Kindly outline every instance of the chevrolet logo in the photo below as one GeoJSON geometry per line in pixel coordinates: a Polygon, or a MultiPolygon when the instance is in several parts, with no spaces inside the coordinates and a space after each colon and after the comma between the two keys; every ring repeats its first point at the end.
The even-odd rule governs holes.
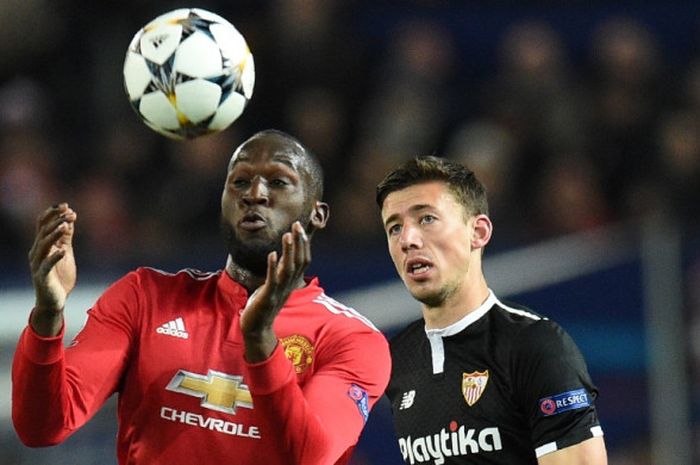
{"type": "Polygon", "coordinates": [[[246,384],[242,384],[243,377],[223,373],[211,370],[205,375],[179,370],[166,387],[167,390],[193,396],[201,399],[200,406],[210,409],[231,414],[236,414],[236,407],[253,408],[252,397],[246,384]]]}

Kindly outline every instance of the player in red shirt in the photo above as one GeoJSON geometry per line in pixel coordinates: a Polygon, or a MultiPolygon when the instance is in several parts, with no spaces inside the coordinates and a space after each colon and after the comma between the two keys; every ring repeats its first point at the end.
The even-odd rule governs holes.
{"type": "Polygon", "coordinates": [[[115,282],[88,312],[88,322],[66,349],[63,345],[63,307],[77,279],[72,243],[77,215],[66,203],[49,208],[38,220],[37,235],[29,256],[37,301],[18,343],[13,366],[13,423],[22,441],[31,447],[59,444],[92,417],[110,395],[119,393],[117,453],[120,465],[216,463],[245,464],[346,464],[374,403],[384,392],[390,372],[389,350],[384,336],[360,314],[325,295],[317,279],[303,277],[311,259],[310,240],[314,231],[325,227],[330,210],[322,200],[322,172],[317,160],[297,140],[282,132],[269,130],[254,135],[237,149],[230,162],[222,198],[222,227],[229,252],[225,270],[210,274],[187,269],[174,274],[141,267],[115,282]]]}

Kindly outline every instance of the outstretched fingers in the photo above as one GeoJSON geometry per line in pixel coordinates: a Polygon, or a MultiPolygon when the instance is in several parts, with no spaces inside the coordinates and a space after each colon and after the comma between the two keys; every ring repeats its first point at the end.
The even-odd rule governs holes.
{"type": "Polygon", "coordinates": [[[280,266],[278,272],[278,277],[279,283],[284,283],[285,285],[292,280],[295,273],[294,260],[295,249],[294,244],[294,239],[292,233],[288,232],[282,236],[282,256],[280,260],[280,266]]]}
{"type": "Polygon", "coordinates": [[[61,204],[46,210],[37,220],[36,234],[34,242],[29,252],[29,260],[32,271],[39,271],[44,275],[65,255],[67,247],[71,245],[72,237],[74,230],[74,222],[76,218],[76,213],[65,204],[61,204]]]}
{"type": "Polygon", "coordinates": [[[59,217],[50,222],[39,227],[34,243],[30,251],[30,259],[41,260],[49,254],[52,247],[59,247],[59,241],[66,232],[67,226],[64,219],[59,217]]]}
{"type": "Polygon", "coordinates": [[[291,231],[284,234],[282,238],[282,256],[278,267],[277,280],[277,284],[282,284],[287,288],[295,286],[310,263],[310,250],[308,238],[299,222],[295,222],[292,226],[291,231]]]}
{"type": "Polygon", "coordinates": [[[302,275],[310,263],[310,242],[302,226],[299,222],[295,222],[292,228],[294,232],[295,244],[295,266],[300,272],[302,275]]]}
{"type": "Polygon", "coordinates": [[[276,285],[277,281],[278,255],[276,251],[273,251],[268,254],[267,259],[267,267],[266,278],[265,282],[271,285],[276,285]]]}

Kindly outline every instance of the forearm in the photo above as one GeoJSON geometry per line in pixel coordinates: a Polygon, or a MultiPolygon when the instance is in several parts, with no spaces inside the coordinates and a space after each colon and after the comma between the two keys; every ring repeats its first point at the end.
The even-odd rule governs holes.
{"type": "Polygon", "coordinates": [[[13,421],[18,434],[25,444],[33,446],[45,446],[59,443],[84,424],[116,389],[127,357],[128,336],[115,331],[107,325],[100,323],[94,315],[76,337],[76,344],[64,350],[64,328],[54,337],[43,337],[35,332],[30,325],[25,328],[19,339],[13,362],[12,377],[13,421]]]}
{"type": "Polygon", "coordinates": [[[252,332],[244,333],[245,354],[245,358],[248,363],[258,363],[268,359],[275,349],[279,341],[271,327],[258,332],[252,332]]]}
{"type": "Polygon", "coordinates": [[[267,361],[257,364],[250,364],[247,377],[256,412],[264,419],[264,423],[270,424],[269,433],[275,435],[276,442],[286,449],[290,458],[289,464],[305,464],[318,465],[335,463],[347,449],[356,442],[362,424],[355,419],[354,423],[343,416],[343,410],[336,402],[335,415],[331,421],[329,416],[316,411],[314,404],[296,382],[296,375],[292,366],[287,359],[282,348],[278,347],[267,361]],[[356,431],[349,433],[353,428],[348,425],[355,425],[356,431]]]}
{"type": "Polygon", "coordinates": [[[67,411],[65,373],[63,353],[62,332],[56,337],[46,339],[37,344],[37,335],[32,333],[32,328],[26,328],[21,337],[13,360],[12,377],[12,419],[18,435],[24,444],[34,447],[53,445],[61,442],[73,431],[67,425],[67,411]]]}
{"type": "Polygon", "coordinates": [[[53,337],[59,334],[63,328],[64,322],[63,309],[58,310],[42,308],[38,306],[32,310],[29,320],[29,323],[33,330],[39,335],[43,337],[53,337]]]}

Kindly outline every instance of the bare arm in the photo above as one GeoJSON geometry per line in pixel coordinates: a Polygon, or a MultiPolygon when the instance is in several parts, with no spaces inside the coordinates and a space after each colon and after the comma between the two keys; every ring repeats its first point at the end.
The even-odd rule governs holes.
{"type": "Polygon", "coordinates": [[[38,219],[35,239],[29,253],[29,261],[36,298],[35,307],[30,319],[30,325],[40,335],[46,337],[54,336],[58,334],[63,324],[63,310],[68,296],[75,286],[77,273],[72,244],[75,222],[78,216],[65,202],[58,205],[51,207],[41,214],[38,219]]]}
{"type": "Polygon", "coordinates": [[[260,362],[270,357],[277,344],[277,338],[273,330],[273,324],[274,320],[293,290],[297,288],[303,279],[303,275],[310,262],[311,257],[309,240],[299,222],[295,222],[292,226],[292,231],[284,234],[282,238],[282,256],[278,262],[276,252],[272,252],[268,255],[267,272],[265,283],[252,294],[241,317],[241,327],[245,344],[245,357],[248,362],[253,363],[260,362]]]}
{"type": "Polygon", "coordinates": [[[607,465],[607,455],[604,441],[602,437],[595,437],[572,446],[541,456],[538,460],[538,465],[607,465]]]}

